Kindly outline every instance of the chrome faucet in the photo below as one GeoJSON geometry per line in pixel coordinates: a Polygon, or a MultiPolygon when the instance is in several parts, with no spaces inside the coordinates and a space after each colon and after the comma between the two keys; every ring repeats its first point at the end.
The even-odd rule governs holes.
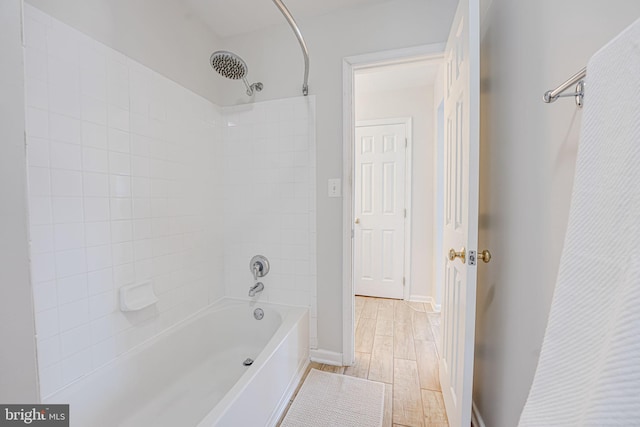
{"type": "Polygon", "coordinates": [[[258,278],[266,276],[269,272],[270,268],[267,258],[261,255],[256,255],[251,259],[250,264],[250,270],[252,273],[254,281],[257,281],[258,278]]]}
{"type": "Polygon", "coordinates": [[[255,284],[249,288],[249,297],[254,297],[258,292],[262,292],[264,289],[264,284],[261,282],[257,282],[258,278],[267,275],[270,269],[269,264],[267,258],[261,255],[256,255],[251,259],[250,264],[250,269],[252,273],[255,284]]]}
{"type": "Polygon", "coordinates": [[[264,284],[261,282],[257,282],[256,284],[250,287],[248,295],[250,296],[248,297],[253,297],[257,294],[256,293],[262,292],[264,289],[264,284]]]}
{"type": "Polygon", "coordinates": [[[259,262],[255,262],[252,269],[253,277],[254,281],[256,281],[258,277],[259,277],[262,270],[262,264],[259,262]]]}

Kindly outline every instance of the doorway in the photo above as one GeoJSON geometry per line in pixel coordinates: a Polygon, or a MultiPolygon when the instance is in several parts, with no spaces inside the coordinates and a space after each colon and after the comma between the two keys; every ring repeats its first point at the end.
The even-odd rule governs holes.
{"type": "MultiPolygon", "coordinates": [[[[479,3],[475,1],[460,1],[445,46],[433,45],[352,57],[343,59],[343,175],[348,185],[344,184],[343,224],[343,365],[353,365],[355,357],[354,340],[353,231],[354,220],[353,185],[355,126],[355,75],[360,70],[392,63],[406,63],[418,57],[440,61],[443,78],[441,87],[444,113],[444,165],[443,174],[444,208],[444,226],[441,246],[447,248],[442,293],[442,353],[440,357],[440,380],[449,422],[456,426],[469,425],[471,420],[477,262],[480,258],[477,245],[478,211],[479,95],[480,91],[479,66],[479,3]]],[[[482,261],[489,262],[491,256],[482,251],[482,261]]],[[[413,277],[410,287],[417,282],[413,277]]],[[[412,248],[411,257],[416,256],[412,248]]]]}
{"type": "Polygon", "coordinates": [[[345,179],[343,227],[352,232],[344,234],[344,310],[343,365],[354,363],[354,294],[391,298],[434,304],[435,287],[435,221],[436,137],[437,106],[442,98],[442,80],[434,84],[442,67],[444,45],[438,44],[344,58],[344,175],[345,179]],[[428,101],[428,112],[411,110],[411,102],[404,99],[428,101]],[[384,191],[394,192],[393,201],[385,215],[384,191]],[[366,152],[375,146],[377,137],[379,154],[377,159],[361,157],[376,154],[366,152]],[[376,203],[379,208],[376,214],[364,220],[364,210],[375,207],[376,203]],[[374,232],[366,222],[370,219],[378,222],[379,228],[374,232]],[[391,158],[385,159],[385,134],[388,141],[399,141],[399,144],[387,142],[387,153],[391,158]],[[362,185],[377,179],[379,187],[362,185]],[[384,166],[392,179],[384,180],[384,166]],[[362,287],[364,279],[368,280],[366,291],[362,287]],[[431,82],[425,83],[425,76],[431,82]],[[406,142],[402,141],[404,131],[406,142]]]}

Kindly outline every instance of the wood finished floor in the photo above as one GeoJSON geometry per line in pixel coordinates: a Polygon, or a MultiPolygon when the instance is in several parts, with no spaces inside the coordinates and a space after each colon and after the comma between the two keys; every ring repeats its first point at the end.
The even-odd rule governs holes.
{"type": "MultiPolygon", "coordinates": [[[[356,296],[355,309],[355,340],[356,360],[354,366],[338,367],[311,362],[308,371],[313,368],[320,370],[372,380],[385,383],[385,402],[383,427],[448,427],[447,419],[438,376],[438,356],[436,343],[439,338],[440,319],[438,314],[431,312],[430,305],[426,304],[387,299],[356,296]]],[[[292,402],[297,394],[296,389],[292,402]]]]}

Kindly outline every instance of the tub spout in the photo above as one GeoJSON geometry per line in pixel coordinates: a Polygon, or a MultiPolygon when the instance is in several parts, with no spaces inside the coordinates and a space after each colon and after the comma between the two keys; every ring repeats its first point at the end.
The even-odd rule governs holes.
{"type": "Polygon", "coordinates": [[[256,284],[250,287],[249,292],[249,297],[254,297],[258,292],[262,292],[264,289],[264,284],[261,282],[257,282],[256,284]]]}

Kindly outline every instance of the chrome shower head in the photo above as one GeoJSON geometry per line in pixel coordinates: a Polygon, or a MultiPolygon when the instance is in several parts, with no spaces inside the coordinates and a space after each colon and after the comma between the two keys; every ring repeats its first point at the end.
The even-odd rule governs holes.
{"type": "Polygon", "coordinates": [[[244,78],[248,70],[246,64],[242,58],[231,52],[223,51],[215,51],[210,58],[210,63],[214,70],[224,77],[237,80],[238,79],[244,78]]]}
{"type": "Polygon", "coordinates": [[[234,53],[226,51],[215,51],[210,58],[210,64],[215,71],[224,77],[235,80],[242,79],[247,87],[247,95],[252,96],[255,91],[261,91],[263,87],[262,83],[259,82],[249,85],[246,79],[248,68],[244,60],[234,53]]]}

